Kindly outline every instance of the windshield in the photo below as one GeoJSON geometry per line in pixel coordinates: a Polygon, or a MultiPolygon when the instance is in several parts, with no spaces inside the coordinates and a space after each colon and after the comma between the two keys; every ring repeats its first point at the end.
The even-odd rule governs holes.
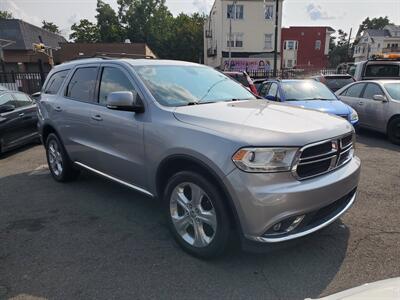
{"type": "Polygon", "coordinates": [[[282,83],[282,88],[285,95],[286,101],[294,101],[315,100],[337,100],[334,94],[323,84],[319,82],[310,80],[304,80],[302,81],[288,81],[282,83]]]}
{"type": "Polygon", "coordinates": [[[400,82],[398,83],[385,83],[384,86],[385,87],[387,91],[390,95],[392,99],[399,100],[400,102],[400,82]]]}
{"type": "Polygon", "coordinates": [[[160,104],[167,106],[181,106],[191,104],[195,104],[235,100],[256,99],[254,95],[238,83],[230,79],[223,74],[211,68],[203,66],[141,66],[135,68],[139,76],[143,81],[154,97],[160,104]]]}

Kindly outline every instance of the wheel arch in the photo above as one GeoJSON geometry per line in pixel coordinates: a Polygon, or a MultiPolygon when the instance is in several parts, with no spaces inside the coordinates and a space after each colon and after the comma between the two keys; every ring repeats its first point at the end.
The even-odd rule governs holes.
{"type": "Polygon", "coordinates": [[[390,123],[394,120],[396,119],[400,119],[400,114],[396,114],[392,116],[390,116],[392,117],[388,120],[386,128],[386,133],[388,133],[390,123]]]}
{"type": "Polygon", "coordinates": [[[194,157],[187,155],[173,155],[164,159],[160,164],[157,170],[155,179],[156,187],[156,194],[157,198],[162,199],[164,190],[169,178],[174,174],[180,171],[193,171],[198,173],[209,179],[214,183],[221,194],[225,199],[224,203],[230,218],[235,229],[241,230],[240,221],[238,216],[232,199],[222,180],[214,170],[202,161],[194,157]]]}

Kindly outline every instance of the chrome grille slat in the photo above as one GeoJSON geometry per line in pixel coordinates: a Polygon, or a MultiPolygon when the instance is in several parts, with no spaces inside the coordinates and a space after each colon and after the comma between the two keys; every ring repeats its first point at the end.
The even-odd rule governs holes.
{"type": "Polygon", "coordinates": [[[349,162],[353,156],[352,149],[353,151],[353,134],[348,134],[308,145],[307,145],[300,149],[296,157],[295,163],[293,164],[292,171],[293,175],[299,180],[302,180],[325,174],[338,168],[349,162]],[[302,157],[305,152],[309,154],[313,153],[314,155],[302,157]],[[329,143],[331,143],[331,149],[327,151],[329,147],[329,143]],[[317,150],[321,152],[316,154],[317,150]],[[326,150],[324,152],[320,149],[326,150]]]}

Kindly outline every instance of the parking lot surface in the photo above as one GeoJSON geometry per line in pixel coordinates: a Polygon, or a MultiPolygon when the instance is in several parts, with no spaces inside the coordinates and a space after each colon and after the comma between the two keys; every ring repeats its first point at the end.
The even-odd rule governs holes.
{"type": "Polygon", "coordinates": [[[224,257],[210,261],[203,261],[187,255],[173,241],[168,231],[158,202],[110,181],[85,172],[74,182],[66,184],[56,183],[51,177],[46,166],[43,146],[27,147],[8,154],[0,159],[0,299],[205,299],[300,299],[324,296],[368,282],[400,276],[400,232],[399,226],[400,206],[400,147],[390,144],[383,136],[369,132],[363,132],[358,138],[356,153],[362,159],[362,172],[357,201],[348,213],[329,227],[303,240],[293,247],[262,254],[247,253],[232,247],[224,257]]]}

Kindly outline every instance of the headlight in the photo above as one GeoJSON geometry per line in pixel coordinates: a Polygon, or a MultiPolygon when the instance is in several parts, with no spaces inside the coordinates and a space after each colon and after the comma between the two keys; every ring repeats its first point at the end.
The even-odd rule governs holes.
{"type": "Polygon", "coordinates": [[[358,121],[358,115],[357,113],[353,108],[350,116],[350,120],[353,121],[358,121]]]}
{"type": "Polygon", "coordinates": [[[290,171],[293,160],[298,149],[296,148],[242,148],[233,155],[232,159],[236,166],[240,169],[247,172],[275,172],[290,171]]]}

